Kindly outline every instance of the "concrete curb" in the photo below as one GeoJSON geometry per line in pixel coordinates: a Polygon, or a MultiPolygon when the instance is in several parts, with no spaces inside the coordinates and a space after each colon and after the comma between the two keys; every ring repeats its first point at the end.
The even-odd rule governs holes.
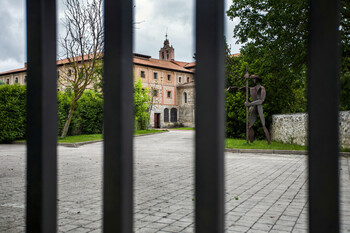
{"type": "MultiPolygon", "coordinates": [[[[103,138],[102,140],[87,141],[83,142],[71,143],[58,143],[58,146],[70,147],[75,148],[79,147],[83,145],[95,143],[99,142],[103,142],[103,138]]],[[[169,131],[160,131],[162,132],[158,132],[147,134],[134,135],[134,137],[149,136],[151,135],[165,133],[169,131]]],[[[26,144],[26,142],[13,142],[13,144],[26,144]]]]}
{"type": "MultiPolygon", "coordinates": [[[[307,151],[297,150],[270,150],[252,149],[237,149],[225,148],[226,153],[227,152],[236,153],[248,153],[267,154],[285,154],[302,155],[307,155],[308,153],[307,151]]],[[[350,157],[350,152],[339,152],[340,155],[346,157],[350,157]]]]}

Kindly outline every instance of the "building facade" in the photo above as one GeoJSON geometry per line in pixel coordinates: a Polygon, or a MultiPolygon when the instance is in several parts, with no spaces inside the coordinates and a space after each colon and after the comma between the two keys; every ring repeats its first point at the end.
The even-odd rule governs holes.
{"type": "MultiPolygon", "coordinates": [[[[159,59],[155,59],[150,56],[139,54],[134,54],[133,61],[134,81],[141,79],[143,86],[150,91],[151,99],[149,108],[150,120],[150,126],[153,128],[167,128],[181,126],[190,127],[194,127],[195,117],[195,96],[194,81],[195,62],[183,62],[174,60],[175,55],[173,46],[170,46],[169,40],[166,38],[163,46],[159,52],[159,59]]],[[[27,64],[22,68],[0,73],[0,80],[9,85],[16,84],[26,85],[27,79],[27,64]]],[[[58,67],[58,74],[63,75],[70,75],[70,71],[68,59],[57,61],[58,67]]],[[[65,88],[59,84],[59,89],[65,88]]]]}

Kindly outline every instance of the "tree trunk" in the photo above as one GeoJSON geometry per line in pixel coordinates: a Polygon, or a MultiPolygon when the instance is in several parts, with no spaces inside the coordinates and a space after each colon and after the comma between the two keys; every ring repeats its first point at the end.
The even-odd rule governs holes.
{"type": "Polygon", "coordinates": [[[75,107],[76,104],[78,99],[74,98],[71,105],[69,112],[68,117],[65,123],[64,127],[62,131],[61,138],[65,138],[67,135],[69,127],[71,122],[75,107]]]}

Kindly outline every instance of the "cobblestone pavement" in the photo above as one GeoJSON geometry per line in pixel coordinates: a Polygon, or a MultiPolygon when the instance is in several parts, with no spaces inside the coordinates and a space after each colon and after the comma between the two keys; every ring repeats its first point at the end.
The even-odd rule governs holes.
{"type": "MultiPolygon", "coordinates": [[[[307,232],[307,207],[306,156],[296,155],[236,154],[226,152],[226,232],[307,232]]],[[[135,222],[134,226],[135,232],[194,232],[193,219],[194,204],[193,173],[193,131],[171,131],[167,133],[135,138],[135,222]]],[[[59,189],[58,206],[59,210],[58,221],[59,232],[101,232],[101,221],[102,217],[101,204],[102,143],[95,143],[75,148],[59,147],[59,189]]],[[[0,145],[0,232],[24,232],[24,225],[25,145],[0,145]]],[[[349,178],[350,158],[341,158],[341,194],[342,232],[350,232],[350,183],[349,178]]]]}

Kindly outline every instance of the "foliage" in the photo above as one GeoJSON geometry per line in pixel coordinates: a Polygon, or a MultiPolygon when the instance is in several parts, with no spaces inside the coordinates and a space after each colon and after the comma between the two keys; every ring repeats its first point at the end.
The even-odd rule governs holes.
{"type": "MultiPolygon", "coordinates": [[[[93,134],[102,133],[103,115],[103,101],[99,93],[91,90],[86,90],[82,96],[77,102],[76,106],[76,110],[72,116],[71,125],[68,132],[68,135],[87,134],[93,134]]],[[[63,92],[58,92],[58,130],[61,135],[63,128],[64,124],[70,109],[71,101],[73,97],[73,93],[68,89],[63,92]]]]}
{"type": "Polygon", "coordinates": [[[60,44],[62,48],[64,55],[68,62],[61,70],[59,80],[60,84],[71,89],[73,93],[73,96],[68,115],[62,131],[61,137],[63,138],[67,135],[74,113],[74,111],[78,101],[88,87],[93,86],[100,76],[99,72],[101,65],[101,61],[103,54],[103,38],[104,38],[102,14],[102,0],[89,0],[85,1],[73,0],[65,0],[64,3],[66,7],[64,24],[66,35],[60,39],[60,44]]]}
{"type": "Polygon", "coordinates": [[[25,137],[26,131],[26,107],[25,109],[26,101],[26,86],[17,85],[1,85],[0,88],[0,143],[7,143],[12,141],[16,139],[20,139],[25,137]]]}
{"type": "MultiPolygon", "coordinates": [[[[249,64],[249,70],[263,77],[265,85],[269,86],[268,97],[269,101],[273,101],[274,105],[270,105],[268,111],[274,112],[287,113],[305,110],[305,94],[304,96],[306,74],[307,30],[308,10],[307,1],[301,0],[264,1],[256,0],[232,0],[232,4],[227,14],[231,20],[237,17],[240,19],[240,23],[234,27],[234,35],[243,46],[241,52],[245,59],[249,64]],[[276,96],[271,98],[270,93],[276,96]],[[297,102],[293,101],[297,96],[297,102]]],[[[350,63],[350,4],[348,0],[343,0],[342,5],[341,32],[342,38],[341,42],[342,46],[341,93],[341,109],[346,110],[350,104],[350,98],[347,91],[350,87],[349,77],[350,63]]]]}
{"type": "Polygon", "coordinates": [[[245,140],[243,139],[237,139],[227,138],[225,147],[227,148],[238,149],[258,149],[279,150],[304,150],[308,149],[304,146],[299,145],[295,144],[291,144],[279,142],[271,142],[271,145],[267,145],[266,140],[256,140],[252,143],[247,144],[245,140]]]}
{"type": "Polygon", "coordinates": [[[143,88],[142,84],[141,79],[139,79],[135,82],[134,89],[134,104],[135,124],[135,129],[137,130],[141,129],[143,130],[148,128],[149,122],[149,115],[147,111],[151,98],[149,95],[149,91],[147,88],[143,88]]]}
{"type": "Polygon", "coordinates": [[[80,133],[85,134],[93,134],[102,133],[103,123],[103,101],[99,93],[95,92],[91,90],[86,90],[78,102],[78,106],[77,113],[78,111],[79,121],[80,133]]]}
{"type": "Polygon", "coordinates": [[[1,80],[0,81],[0,86],[5,84],[5,82],[1,80]]]}
{"type": "MultiPolygon", "coordinates": [[[[267,93],[265,101],[263,105],[266,124],[268,128],[271,123],[273,114],[282,113],[288,113],[301,112],[305,110],[305,101],[304,86],[300,85],[298,86],[296,81],[289,83],[292,79],[286,80],[280,77],[275,77],[274,74],[269,73],[264,65],[264,61],[260,58],[254,59],[247,58],[243,55],[236,57],[232,56],[227,46],[226,47],[226,86],[227,90],[226,101],[226,131],[227,137],[244,138],[246,133],[246,109],[244,105],[246,98],[246,94],[245,90],[246,82],[243,77],[246,71],[246,68],[249,63],[249,74],[259,74],[263,79],[262,84],[265,88],[267,93]]],[[[260,119],[258,119],[254,126],[258,129],[255,135],[258,138],[266,138],[261,125],[260,119]]],[[[253,83],[249,83],[249,87],[253,86],[253,83]]]]}

